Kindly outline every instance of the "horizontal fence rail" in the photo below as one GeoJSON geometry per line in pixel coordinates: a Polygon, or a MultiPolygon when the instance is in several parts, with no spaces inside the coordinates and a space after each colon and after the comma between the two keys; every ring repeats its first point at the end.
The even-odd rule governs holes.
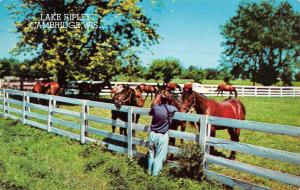
{"type": "MultiPolygon", "coordinates": [[[[131,156],[145,156],[138,151],[136,146],[148,147],[148,140],[135,137],[133,131],[146,132],[150,131],[148,125],[133,123],[131,118],[136,114],[144,115],[148,116],[149,108],[142,108],[127,106],[123,106],[118,110],[113,104],[100,102],[48,95],[5,89],[0,89],[0,114],[5,117],[22,121],[23,124],[27,124],[56,134],[66,136],[84,143],[89,142],[96,142],[101,144],[110,150],[131,156]],[[128,114],[128,122],[116,120],[99,115],[94,115],[90,113],[90,108],[100,108],[106,110],[116,110],[128,114]],[[118,134],[102,129],[94,127],[92,123],[99,123],[107,125],[112,125],[127,130],[127,136],[118,134]],[[57,102],[73,105],[77,106],[77,111],[72,111],[57,107],[57,102]],[[113,144],[109,141],[103,139],[108,139],[122,142],[126,146],[113,144]],[[58,116],[66,116],[73,119],[66,120],[58,116]],[[39,100],[44,100],[44,104],[38,104],[39,100]],[[89,136],[93,134],[93,138],[89,136]]],[[[204,157],[203,169],[206,177],[211,180],[216,180],[227,185],[247,189],[269,189],[269,188],[251,183],[214,172],[209,169],[210,165],[217,165],[271,179],[284,183],[300,187],[300,177],[285,173],[219,157],[211,155],[209,151],[210,146],[216,147],[270,159],[300,165],[300,154],[253,145],[239,142],[235,142],[210,136],[210,125],[226,126],[234,128],[238,128],[266,133],[291,136],[298,138],[300,137],[300,127],[264,123],[249,121],[245,121],[202,115],[176,112],[173,119],[200,123],[200,129],[198,133],[193,133],[169,130],[169,136],[176,138],[199,143],[203,149],[204,157]]],[[[180,147],[173,146],[169,146],[168,153],[176,154],[180,152],[180,147]]]]}
{"type": "MultiPolygon", "coordinates": [[[[289,87],[267,86],[251,86],[237,85],[233,85],[236,89],[239,97],[240,96],[244,97],[246,96],[259,97],[300,97],[300,87],[289,87]]],[[[194,90],[195,90],[204,94],[207,96],[217,96],[218,94],[217,89],[218,85],[199,84],[194,86],[194,90]]],[[[79,93],[78,84],[84,82],[88,82],[93,84],[103,82],[101,81],[70,81],[69,83],[68,81],[68,86],[67,93],[72,94],[77,94],[79,93]]],[[[112,85],[115,86],[119,84],[127,84],[131,86],[135,87],[142,83],[138,82],[111,82],[112,85]]],[[[110,93],[110,89],[103,89],[100,94],[103,95],[107,95],[110,93]]],[[[163,83],[143,83],[144,84],[151,85],[155,85],[155,86],[158,84],[162,87],[163,83]]],[[[225,96],[229,96],[229,92],[224,91],[223,94],[225,96]]],[[[184,84],[178,84],[183,88],[184,84]]],[[[174,92],[176,93],[180,93],[178,90],[174,92]]]]}
{"type": "MultiPolygon", "coordinates": [[[[268,86],[255,86],[237,85],[233,85],[236,89],[239,96],[244,97],[248,96],[257,97],[300,97],[300,87],[290,87],[268,86]]],[[[204,94],[207,96],[217,96],[217,89],[218,85],[199,84],[194,86],[196,91],[204,94]]],[[[78,84],[84,82],[93,83],[91,84],[100,83],[104,81],[69,81],[66,89],[66,94],[70,94],[75,95],[79,94],[78,84]]],[[[3,88],[19,90],[21,89],[20,81],[18,82],[0,82],[0,88],[3,88]]],[[[28,82],[24,81],[22,86],[23,90],[31,91],[36,82],[28,82]]],[[[127,84],[134,87],[142,83],[135,82],[111,82],[112,86],[115,86],[119,84],[127,84]]],[[[101,91],[100,95],[109,95],[111,90],[106,88],[101,91]]],[[[229,92],[224,91],[223,96],[229,96],[229,92]]],[[[143,83],[149,85],[157,85],[157,83],[143,83]]],[[[183,88],[184,84],[178,84],[183,88]]],[[[180,93],[179,91],[175,91],[175,93],[180,93]]],[[[161,85],[163,83],[158,83],[161,85]]]]}

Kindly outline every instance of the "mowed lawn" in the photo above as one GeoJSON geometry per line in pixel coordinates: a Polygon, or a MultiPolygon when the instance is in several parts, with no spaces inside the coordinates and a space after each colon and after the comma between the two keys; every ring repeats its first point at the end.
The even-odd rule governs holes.
{"type": "MultiPolygon", "coordinates": [[[[245,105],[247,112],[246,119],[249,120],[263,122],[296,126],[300,126],[300,98],[266,98],[238,97],[245,105]]],[[[53,136],[39,130],[30,128],[34,132],[41,134],[40,142],[32,143],[26,148],[21,146],[20,148],[24,153],[33,146],[37,148],[35,154],[39,148],[47,158],[41,159],[43,163],[40,163],[39,167],[35,166],[34,162],[30,163],[31,167],[35,167],[40,168],[49,167],[49,159],[56,153],[52,153],[50,148],[42,148],[45,143],[51,147],[55,147],[52,151],[57,151],[61,153],[57,159],[66,157],[64,162],[56,163],[63,168],[69,169],[68,165],[76,164],[77,158],[81,167],[81,172],[77,167],[77,172],[70,172],[63,178],[70,178],[75,179],[79,176],[85,179],[86,172],[81,173],[84,169],[84,158],[81,157],[79,152],[87,148],[86,145],[81,146],[74,142],[61,137],[53,136]],[[79,155],[69,153],[67,150],[63,150],[69,146],[73,147],[79,155]],[[62,138],[63,140],[68,141],[66,146],[62,145],[56,146],[56,141],[60,142],[62,138]]],[[[300,153],[300,138],[289,137],[280,135],[275,135],[245,130],[241,130],[240,142],[288,151],[300,153]]],[[[237,160],[247,163],[280,171],[289,173],[300,176],[300,169],[299,165],[290,164],[244,154],[238,153],[237,160]]],[[[210,169],[241,179],[255,183],[271,187],[274,189],[296,189],[295,187],[289,186],[244,173],[235,171],[221,167],[211,166],[210,169]]],[[[17,172],[24,177],[17,178],[16,176],[7,180],[25,187],[34,188],[38,183],[47,184],[40,179],[33,183],[25,183],[25,181],[36,179],[20,169],[21,166],[16,163],[12,163],[8,166],[19,165],[11,170],[11,174],[17,172]]],[[[99,164],[100,166],[96,167],[96,171],[104,171],[103,176],[98,173],[97,179],[103,188],[113,188],[110,175],[105,169],[104,165],[111,159],[103,160],[104,164],[99,164]]],[[[94,159],[101,154],[108,155],[109,158],[124,161],[124,166],[129,161],[123,156],[116,156],[101,150],[102,151],[95,150],[95,155],[94,159]]],[[[110,111],[97,108],[90,108],[90,114],[110,118],[110,111]]],[[[99,128],[111,131],[111,126],[90,122],[91,127],[99,128]]],[[[76,111],[80,111],[80,106],[60,105],[60,108],[76,111]]],[[[230,139],[226,131],[217,131],[217,137],[226,139],[230,139]]],[[[149,125],[151,118],[147,116],[141,116],[140,123],[149,125]]],[[[71,117],[59,115],[54,116],[65,119],[69,121],[80,121],[71,117]]],[[[2,162],[10,159],[6,156],[13,156],[14,153],[8,152],[7,155],[1,157],[2,162]]],[[[138,132],[137,137],[147,139],[147,133],[138,132]]],[[[183,179],[176,179],[170,178],[174,182],[176,189],[181,187],[176,185],[183,179]]],[[[146,175],[142,167],[136,166],[142,175],[146,175]]],[[[190,188],[198,188],[199,183],[188,181],[194,185],[190,188]]],[[[187,131],[195,133],[198,132],[191,127],[187,127],[187,131]]],[[[139,147],[139,151],[146,153],[147,149],[139,147]]],[[[64,170],[58,169],[57,173],[63,172],[59,175],[65,175],[64,170]]],[[[145,107],[149,107],[151,102],[148,98],[145,107]]],[[[223,150],[218,150],[228,155],[230,152],[223,150]]],[[[72,183],[66,185],[66,189],[75,187],[68,186],[72,183]]],[[[30,156],[35,157],[39,160],[40,155],[30,156]]],[[[223,97],[218,97],[217,100],[221,101],[223,97]]],[[[102,139],[96,136],[91,136],[100,140],[102,139]]],[[[148,180],[153,178],[144,176],[148,180]]],[[[141,187],[146,185],[139,186],[137,185],[132,187],[141,187]]],[[[164,176],[168,181],[170,177],[164,176]]],[[[208,186],[212,188],[218,188],[215,186],[208,186]]],[[[7,146],[9,147],[12,142],[9,142],[7,146]]],[[[22,160],[17,161],[22,165],[22,160]]],[[[90,176],[94,172],[88,172],[90,176]]],[[[207,187],[206,183],[200,183],[207,187]]],[[[179,140],[176,145],[180,146],[179,140]]],[[[71,180],[72,179],[65,179],[66,181],[71,180]]],[[[73,132],[79,133],[77,130],[73,132]]],[[[6,172],[10,170],[6,168],[6,172]]],[[[32,110],[41,113],[40,111],[32,110]]],[[[1,176],[1,179],[6,179],[1,176]]],[[[132,183],[136,183],[134,180],[132,183]]]]}

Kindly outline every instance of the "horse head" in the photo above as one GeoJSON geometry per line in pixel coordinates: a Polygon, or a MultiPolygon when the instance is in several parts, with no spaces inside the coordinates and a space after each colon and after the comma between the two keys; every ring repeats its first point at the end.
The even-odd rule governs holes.
{"type": "Polygon", "coordinates": [[[113,101],[117,108],[119,108],[123,105],[125,105],[141,107],[144,105],[144,100],[141,93],[134,89],[128,87],[130,86],[125,86],[123,90],[119,93],[117,94],[113,97],[113,101]]]}
{"type": "Polygon", "coordinates": [[[182,105],[180,109],[180,112],[187,112],[191,110],[196,104],[196,99],[195,94],[192,90],[191,88],[187,88],[185,89],[184,87],[182,95],[182,105]]]}

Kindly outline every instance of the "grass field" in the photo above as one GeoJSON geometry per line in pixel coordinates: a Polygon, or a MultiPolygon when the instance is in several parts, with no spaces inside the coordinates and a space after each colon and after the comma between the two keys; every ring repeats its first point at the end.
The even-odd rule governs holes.
{"type": "Polygon", "coordinates": [[[11,120],[0,119],[0,141],[1,145],[0,158],[0,189],[16,190],[35,189],[37,190],[86,189],[134,189],[138,190],[143,189],[147,190],[158,189],[216,189],[219,187],[211,183],[194,181],[188,179],[169,177],[167,174],[169,170],[165,170],[163,175],[159,177],[152,177],[147,175],[144,168],[140,166],[141,164],[134,160],[130,160],[125,156],[111,153],[101,149],[101,147],[94,145],[80,145],[79,143],[63,137],[50,134],[32,127],[22,125],[11,120]]]}
{"type": "MultiPolygon", "coordinates": [[[[30,140],[29,144],[19,146],[24,139],[14,142],[13,140],[0,139],[1,144],[6,144],[4,153],[0,153],[0,166],[5,165],[5,169],[10,175],[0,175],[0,181],[8,181],[14,184],[31,189],[40,183],[50,187],[54,182],[48,185],[40,179],[35,179],[33,175],[23,170],[21,165],[29,158],[18,160],[19,158],[11,159],[15,161],[10,161],[9,157],[14,157],[15,151],[11,151],[10,146],[16,146],[18,158],[20,152],[27,155],[27,150],[34,149],[33,153],[38,155],[28,155],[31,158],[35,158],[28,164],[30,169],[32,167],[37,170],[42,169],[49,170],[49,163],[51,167],[60,166],[68,170],[73,169],[77,172],[67,172],[57,167],[53,172],[63,176],[64,180],[60,181],[56,178],[53,180],[60,184],[67,180],[66,189],[76,187],[71,185],[71,181],[77,177],[88,178],[84,172],[84,165],[88,159],[80,157],[80,151],[84,151],[88,146],[80,146],[76,143],[63,138],[47,134],[36,129],[27,129],[23,127],[21,131],[27,134],[33,133],[33,136],[28,137],[30,140]],[[23,177],[13,177],[14,173],[21,176],[23,177]],[[77,169],[73,164],[81,166],[77,169]],[[69,148],[77,152],[68,151],[69,148]],[[41,149],[42,155],[39,154],[39,149],[41,149]],[[52,154],[58,156],[53,158],[52,154]],[[47,145],[47,149],[42,147],[47,145]],[[29,180],[33,183],[25,182],[29,180]],[[19,144],[13,144],[19,141],[19,144]],[[35,161],[39,163],[35,165],[35,161]]],[[[241,101],[245,104],[247,112],[246,119],[249,120],[271,123],[291,125],[300,127],[300,98],[264,98],[240,97],[241,101]]],[[[240,141],[246,143],[283,150],[300,153],[300,138],[296,138],[277,135],[273,135],[245,130],[241,131],[240,141]]],[[[114,185],[110,180],[109,173],[103,168],[108,167],[111,159],[119,160],[123,163],[118,175],[125,175],[122,177],[133,179],[138,176],[129,176],[135,174],[127,173],[128,168],[123,170],[128,163],[126,157],[111,154],[98,149],[92,153],[92,159],[96,159],[93,163],[97,166],[97,158],[102,157],[106,155],[108,159],[100,162],[106,163],[100,166],[94,171],[105,171],[104,174],[90,172],[88,175],[94,174],[90,178],[98,177],[98,185],[101,184],[103,188],[110,188],[114,189],[114,185]]],[[[289,173],[300,176],[300,169],[299,165],[280,163],[276,161],[238,153],[237,160],[247,163],[280,171],[289,173]]],[[[220,167],[212,166],[211,169],[219,172],[255,183],[271,187],[273,189],[297,189],[294,187],[285,185],[269,180],[243,173],[234,171],[220,167]]],[[[138,181],[132,181],[133,188],[146,187],[150,187],[155,178],[147,177],[142,167],[135,165],[137,172],[147,181],[145,185],[139,186],[138,181]]],[[[90,113],[94,115],[110,118],[110,111],[96,108],[91,108],[90,113]]],[[[164,175],[164,180],[173,182],[175,189],[180,188],[180,184],[183,179],[178,179],[170,178],[164,175]]],[[[90,126],[111,131],[111,126],[91,122],[90,126]]],[[[61,105],[60,108],[71,110],[80,111],[80,106],[61,105]]],[[[217,131],[217,137],[221,138],[228,139],[229,135],[224,131],[217,131]]],[[[140,122],[144,124],[149,124],[151,118],[147,116],[142,116],[140,122]]],[[[193,184],[190,189],[199,188],[200,184],[194,181],[189,180],[184,182],[193,184]]],[[[140,138],[147,139],[147,134],[141,132],[136,135],[140,138]]],[[[59,115],[58,118],[63,118],[70,121],[76,121],[73,118],[59,115]]],[[[204,187],[217,188],[206,183],[201,183],[204,187]]],[[[19,133],[16,131],[11,131],[11,139],[14,139],[14,133],[19,133]]],[[[137,149],[142,152],[147,152],[146,147],[137,149]]],[[[193,132],[197,131],[190,127],[186,131],[193,132]]],[[[146,103],[145,107],[149,107],[150,103],[149,98],[146,103]]],[[[228,155],[229,151],[219,150],[228,155]]],[[[8,127],[8,131],[16,128],[8,127]]],[[[223,98],[215,98],[220,101],[223,98]]],[[[16,124],[17,128],[22,127],[16,124]]],[[[7,129],[2,129],[4,133],[7,129]]],[[[10,122],[6,120],[2,122],[10,122]]],[[[91,185],[91,189],[95,187],[91,185]]],[[[161,186],[162,189],[166,188],[161,186]]]]}

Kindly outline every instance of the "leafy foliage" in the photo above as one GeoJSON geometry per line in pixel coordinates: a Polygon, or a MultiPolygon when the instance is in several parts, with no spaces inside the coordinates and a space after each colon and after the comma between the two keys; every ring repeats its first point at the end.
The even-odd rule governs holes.
{"type": "Polygon", "coordinates": [[[5,76],[9,76],[13,74],[13,69],[14,65],[18,64],[19,62],[16,60],[12,58],[9,59],[5,58],[0,60],[0,78],[3,78],[5,76]]]}
{"type": "Polygon", "coordinates": [[[300,81],[300,72],[297,72],[295,75],[295,79],[296,81],[300,81]]]}
{"type": "Polygon", "coordinates": [[[16,25],[17,31],[21,36],[16,48],[12,51],[15,54],[29,53],[34,55],[34,68],[45,70],[57,77],[58,81],[63,83],[66,79],[83,80],[104,80],[109,79],[116,75],[120,70],[122,64],[127,64],[137,57],[136,48],[142,46],[147,47],[157,42],[159,36],[156,32],[156,25],[152,24],[149,18],[143,14],[142,8],[139,5],[139,1],[133,0],[115,0],[105,1],[91,0],[87,1],[39,0],[34,1],[30,0],[23,0],[19,7],[11,7],[12,13],[16,18],[16,25]],[[93,28],[89,28],[80,17],[74,21],[81,23],[79,28],[64,27],[50,28],[38,28],[32,27],[31,23],[41,21],[41,14],[55,14],[91,14],[95,15],[89,19],[99,27],[93,28]]]}
{"type": "Polygon", "coordinates": [[[146,74],[146,68],[141,65],[142,64],[136,63],[132,62],[134,63],[129,63],[129,64],[122,68],[122,75],[126,76],[127,77],[129,82],[138,78],[144,78],[146,74]]]}
{"type": "Polygon", "coordinates": [[[242,76],[243,77],[247,76],[251,77],[252,81],[260,83],[264,85],[270,85],[276,83],[280,75],[286,67],[292,68],[295,64],[299,62],[300,48],[300,15],[298,12],[294,12],[291,5],[287,2],[283,2],[277,7],[267,1],[263,1],[259,4],[253,2],[240,5],[235,16],[230,19],[225,25],[222,30],[222,34],[226,41],[222,44],[225,46],[223,67],[230,68],[232,74],[236,77],[242,76]]]}
{"type": "Polygon", "coordinates": [[[180,169],[180,173],[185,175],[191,178],[200,179],[202,178],[203,174],[203,164],[204,154],[202,149],[200,145],[198,144],[184,144],[184,145],[181,149],[178,156],[179,156],[180,169]]]}
{"type": "Polygon", "coordinates": [[[184,69],[182,73],[181,78],[186,79],[192,79],[195,81],[193,82],[203,83],[201,82],[205,79],[206,75],[206,71],[200,68],[198,68],[194,66],[190,66],[190,67],[187,68],[189,69],[184,69]]]}
{"type": "Polygon", "coordinates": [[[179,60],[175,59],[156,59],[158,60],[154,60],[149,67],[149,69],[147,75],[147,79],[151,79],[152,78],[156,80],[163,79],[163,80],[165,83],[170,82],[173,77],[181,74],[182,68],[180,64],[179,60]]]}

